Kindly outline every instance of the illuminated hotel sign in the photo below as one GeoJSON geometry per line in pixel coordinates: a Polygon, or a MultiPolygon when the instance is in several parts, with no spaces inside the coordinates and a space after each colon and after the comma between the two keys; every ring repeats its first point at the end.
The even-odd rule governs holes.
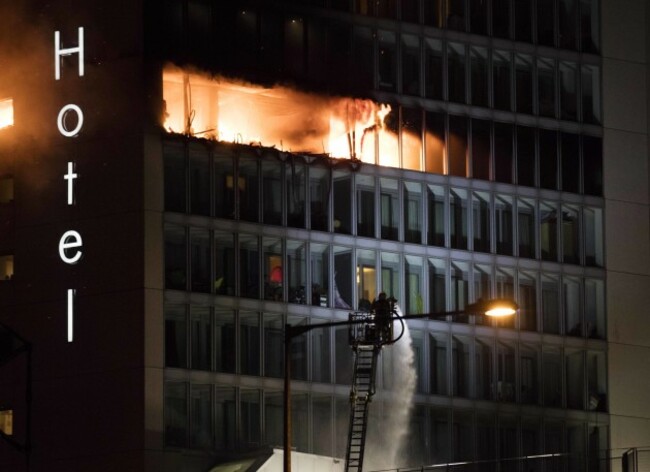
{"type": "MultiPolygon", "coordinates": [[[[78,73],[80,77],[84,76],[84,27],[78,27],[78,47],[61,48],[60,31],[55,31],[54,42],[55,81],[61,80],[61,57],[78,54],[78,73]]],[[[82,130],[84,122],[82,109],[77,104],[67,104],[59,111],[57,119],[57,128],[60,134],[67,138],[76,137],[82,130]],[[76,123],[70,127],[69,123],[74,121],[74,114],[76,118],[76,123]]],[[[72,265],[77,263],[81,260],[83,243],[80,233],[74,230],[67,230],[60,238],[58,248],[60,258],[64,263],[72,265]]],[[[74,331],[74,306],[75,288],[67,289],[67,341],[72,343],[74,331]]],[[[74,162],[67,162],[67,172],[63,177],[67,182],[67,205],[75,205],[74,190],[74,182],[79,176],[74,170],[74,162]]]]}

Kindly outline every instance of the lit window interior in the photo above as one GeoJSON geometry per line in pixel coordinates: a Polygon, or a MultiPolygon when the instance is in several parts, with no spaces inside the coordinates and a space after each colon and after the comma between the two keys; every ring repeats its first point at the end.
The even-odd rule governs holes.
{"type": "Polygon", "coordinates": [[[0,203],[8,203],[13,201],[14,197],[14,180],[12,176],[5,176],[0,178],[0,203]]]}
{"type": "Polygon", "coordinates": [[[14,122],[13,103],[13,99],[0,99],[0,129],[7,128],[5,127],[13,126],[14,122]]]}
{"type": "Polygon", "coordinates": [[[0,432],[7,436],[13,436],[13,410],[0,410],[0,432]]]}
{"type": "MultiPolygon", "coordinates": [[[[218,77],[209,77],[169,67],[163,74],[163,96],[165,104],[164,128],[168,131],[223,141],[259,145],[297,153],[327,154],[337,158],[356,158],[366,162],[399,167],[399,141],[396,132],[385,127],[385,118],[392,112],[389,105],[375,103],[371,100],[317,95],[280,86],[266,87],[218,77]]],[[[410,137],[408,133],[403,136],[402,152],[404,162],[413,162],[406,167],[420,169],[420,152],[419,137],[410,139],[419,143],[409,147],[410,137]],[[413,156],[408,155],[410,147],[414,149],[413,156]]]]}
{"type": "Polygon", "coordinates": [[[0,281],[13,279],[14,271],[14,255],[5,255],[0,257],[0,281]]]}

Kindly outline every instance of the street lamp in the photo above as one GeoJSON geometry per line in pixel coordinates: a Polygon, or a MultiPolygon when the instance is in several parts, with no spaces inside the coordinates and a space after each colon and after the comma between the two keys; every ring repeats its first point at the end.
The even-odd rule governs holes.
{"type": "MultiPolygon", "coordinates": [[[[368,319],[353,319],[331,322],[294,326],[285,323],[284,352],[284,452],[283,457],[284,465],[283,472],[291,472],[291,436],[292,432],[291,423],[290,366],[290,349],[292,339],[314,329],[330,327],[347,326],[367,323],[368,319]]],[[[486,316],[494,318],[513,316],[519,308],[515,301],[508,299],[494,299],[486,300],[480,299],[476,302],[466,305],[464,309],[424,314],[414,314],[399,316],[394,312],[391,320],[428,319],[432,320],[463,315],[486,316]]]]}

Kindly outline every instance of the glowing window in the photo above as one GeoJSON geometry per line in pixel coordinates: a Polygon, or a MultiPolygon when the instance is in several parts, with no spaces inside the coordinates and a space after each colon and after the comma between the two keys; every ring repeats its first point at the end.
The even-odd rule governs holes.
{"type": "Polygon", "coordinates": [[[0,432],[7,436],[13,436],[13,410],[0,410],[0,432]]]}
{"type": "Polygon", "coordinates": [[[0,99],[0,130],[6,127],[13,126],[14,122],[13,105],[13,99],[0,99]]]}
{"type": "Polygon", "coordinates": [[[5,176],[0,178],[0,204],[12,202],[14,198],[14,180],[12,176],[5,176]]]}
{"type": "MultiPolygon", "coordinates": [[[[0,257],[0,281],[12,280],[14,275],[14,255],[5,255],[0,257]]],[[[1,423],[1,417],[0,419],[0,425],[1,423]]]]}

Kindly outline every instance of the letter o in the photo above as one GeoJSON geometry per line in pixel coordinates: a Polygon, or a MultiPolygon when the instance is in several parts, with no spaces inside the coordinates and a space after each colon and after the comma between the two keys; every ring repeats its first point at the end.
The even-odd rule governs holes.
{"type": "Polygon", "coordinates": [[[77,136],[83,125],[84,118],[83,113],[80,107],[74,104],[68,104],[63,107],[60,111],[58,115],[57,122],[57,126],[59,131],[63,136],[68,137],[73,137],[77,136]],[[75,112],[77,115],[77,124],[75,128],[71,130],[68,130],[65,123],[67,115],[72,112],[75,112]]]}
{"type": "Polygon", "coordinates": [[[82,252],[78,250],[75,253],[71,258],[66,254],[66,250],[68,249],[81,247],[83,244],[81,236],[77,231],[71,230],[64,233],[60,239],[59,244],[59,254],[62,261],[68,264],[76,264],[80,260],[82,256],[82,252]]]}

